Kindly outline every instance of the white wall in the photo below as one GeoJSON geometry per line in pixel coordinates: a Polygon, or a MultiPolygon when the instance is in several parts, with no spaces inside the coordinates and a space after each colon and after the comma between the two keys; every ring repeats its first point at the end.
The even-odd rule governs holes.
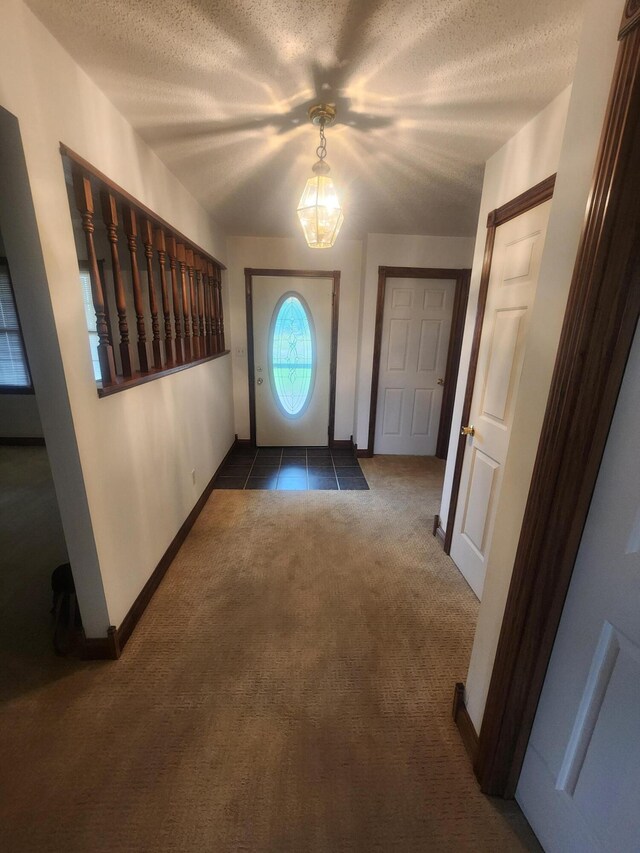
{"type": "Polygon", "coordinates": [[[446,531],[455,461],[477,309],[477,304],[487,233],[487,217],[489,213],[548,177],[557,171],[564,129],[571,91],[569,86],[489,159],[486,164],[473,261],[470,288],[461,355],[461,359],[453,412],[452,425],[440,512],[441,523],[446,531]]]}
{"type": "Polygon", "coordinates": [[[59,146],[63,142],[224,263],[225,235],[213,225],[207,214],[134,132],[109,101],[20,0],[5,0],[0,9],[0,105],[19,119],[44,268],[41,276],[25,255],[25,228],[8,221],[8,211],[0,212],[2,229],[10,262],[64,526],[88,635],[103,637],[109,624],[119,624],[233,441],[231,359],[224,357],[101,400],[96,393],[84,327],[84,316],[75,249],[59,146]],[[75,452],[81,467],[70,464],[75,452]],[[191,470],[196,470],[196,484],[191,483],[191,470]]]}
{"type": "Polygon", "coordinates": [[[249,438],[249,418],[246,313],[244,269],[248,267],[257,268],[313,270],[341,270],[336,395],[336,417],[334,437],[338,440],[348,440],[353,433],[356,372],[362,253],[362,242],[350,240],[339,240],[333,248],[325,250],[308,249],[301,233],[298,238],[231,237],[228,241],[230,296],[230,336],[233,358],[233,382],[235,413],[235,430],[240,438],[249,438]]]}
{"type": "Polygon", "coordinates": [[[369,415],[372,375],[372,369],[379,266],[400,266],[452,268],[470,268],[473,255],[474,239],[461,237],[439,237],[408,235],[368,234],[365,247],[358,370],[355,441],[360,449],[368,446],[369,415]]]}
{"type": "MultiPolygon", "coordinates": [[[[466,685],[468,710],[476,729],[480,728],[523,516],[549,389],[577,249],[585,213],[617,50],[617,33],[623,7],[623,0],[590,0],[587,9],[557,172],[557,181],[552,206],[516,407],[511,440],[505,465],[496,526],[487,564],[487,572],[466,685]],[[517,525],[500,525],[499,520],[507,505],[512,518],[521,518],[517,525]]],[[[536,143],[520,148],[516,171],[528,162],[536,161],[536,173],[541,154],[536,143]]],[[[552,124],[555,142],[550,148],[555,150],[561,125],[559,115],[552,124]]],[[[503,166],[509,172],[513,169],[507,160],[503,166]]],[[[501,175],[501,183],[508,183],[507,175],[501,175]]],[[[560,98],[566,106],[566,93],[560,98]]]]}

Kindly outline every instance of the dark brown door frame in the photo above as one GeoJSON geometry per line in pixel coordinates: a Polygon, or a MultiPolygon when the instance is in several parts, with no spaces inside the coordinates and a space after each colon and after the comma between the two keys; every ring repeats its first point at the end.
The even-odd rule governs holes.
{"type": "Polygon", "coordinates": [[[619,36],[620,44],[583,232],[578,251],[541,437],[535,464],[480,735],[475,770],[484,793],[506,797],[514,795],[582,535],[623,376],[640,315],[640,94],[640,0],[628,0],[619,36]]]}
{"type": "MultiPolygon", "coordinates": [[[[459,434],[461,425],[467,424],[469,420],[477,369],[478,359],[494,249],[496,229],[501,225],[536,207],[552,198],[556,178],[555,174],[489,213],[487,223],[487,233],[477,306],[476,318],[472,343],[467,381],[460,424],[455,426],[459,434]]],[[[466,436],[459,435],[444,543],[444,552],[450,554],[465,451],[467,445],[466,436]]]]}
{"type": "Polygon", "coordinates": [[[250,440],[252,445],[256,446],[255,370],[254,365],[253,316],[253,277],[260,277],[330,278],[333,282],[332,291],[332,308],[330,366],[330,387],[328,441],[330,447],[336,447],[334,436],[335,420],[337,365],[340,282],[341,274],[339,270],[327,271],[245,268],[245,286],[246,310],[249,399],[250,421],[250,440]]]}
{"type": "Polygon", "coordinates": [[[372,457],[374,453],[374,447],[379,377],[386,284],[388,278],[443,279],[456,281],[451,332],[447,356],[443,397],[439,428],[435,455],[440,458],[446,458],[460,357],[471,271],[470,269],[454,269],[378,266],[378,285],[374,341],[368,439],[368,448],[357,451],[359,456],[372,457]]]}

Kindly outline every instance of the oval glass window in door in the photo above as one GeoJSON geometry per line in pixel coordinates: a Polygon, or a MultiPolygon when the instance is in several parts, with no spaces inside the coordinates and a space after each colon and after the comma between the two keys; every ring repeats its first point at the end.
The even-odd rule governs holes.
{"type": "Polygon", "coordinates": [[[311,316],[308,307],[300,294],[290,292],[282,296],[275,308],[271,324],[271,330],[269,342],[269,362],[271,385],[276,403],[282,414],[289,418],[295,418],[302,415],[310,402],[315,379],[316,359],[315,335],[311,316]]]}

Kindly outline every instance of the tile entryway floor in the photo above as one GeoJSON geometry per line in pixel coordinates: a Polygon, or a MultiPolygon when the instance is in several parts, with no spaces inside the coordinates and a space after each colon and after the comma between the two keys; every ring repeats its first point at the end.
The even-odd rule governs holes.
{"type": "Polygon", "coordinates": [[[257,449],[251,448],[235,448],[222,468],[214,485],[215,489],[303,490],[368,490],[369,487],[356,457],[350,449],[331,449],[324,447],[262,447],[257,449]]]}

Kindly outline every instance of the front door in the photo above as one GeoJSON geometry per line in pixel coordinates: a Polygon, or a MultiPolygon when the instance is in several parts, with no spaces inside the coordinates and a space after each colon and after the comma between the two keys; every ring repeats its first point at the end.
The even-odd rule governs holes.
{"type": "Polygon", "coordinates": [[[548,201],[497,227],[496,231],[469,424],[476,431],[469,436],[464,458],[450,554],[476,595],[481,598],[501,484],[503,467],[508,449],[514,409],[524,357],[529,319],[535,296],[551,201],[548,201]]]}
{"type": "Polygon", "coordinates": [[[453,280],[415,279],[387,278],[385,293],[374,449],[379,454],[435,455],[442,402],[444,382],[456,284],[453,280]]]}
{"type": "Polygon", "coordinates": [[[333,278],[304,278],[284,276],[253,276],[252,287],[256,439],[258,446],[327,446],[329,430],[331,338],[333,278]]]}
{"type": "Polygon", "coordinates": [[[516,797],[547,853],[631,853],[640,850],[640,456],[638,452],[637,422],[640,411],[640,333],[636,333],[576,562],[517,789],[516,797]]]}

